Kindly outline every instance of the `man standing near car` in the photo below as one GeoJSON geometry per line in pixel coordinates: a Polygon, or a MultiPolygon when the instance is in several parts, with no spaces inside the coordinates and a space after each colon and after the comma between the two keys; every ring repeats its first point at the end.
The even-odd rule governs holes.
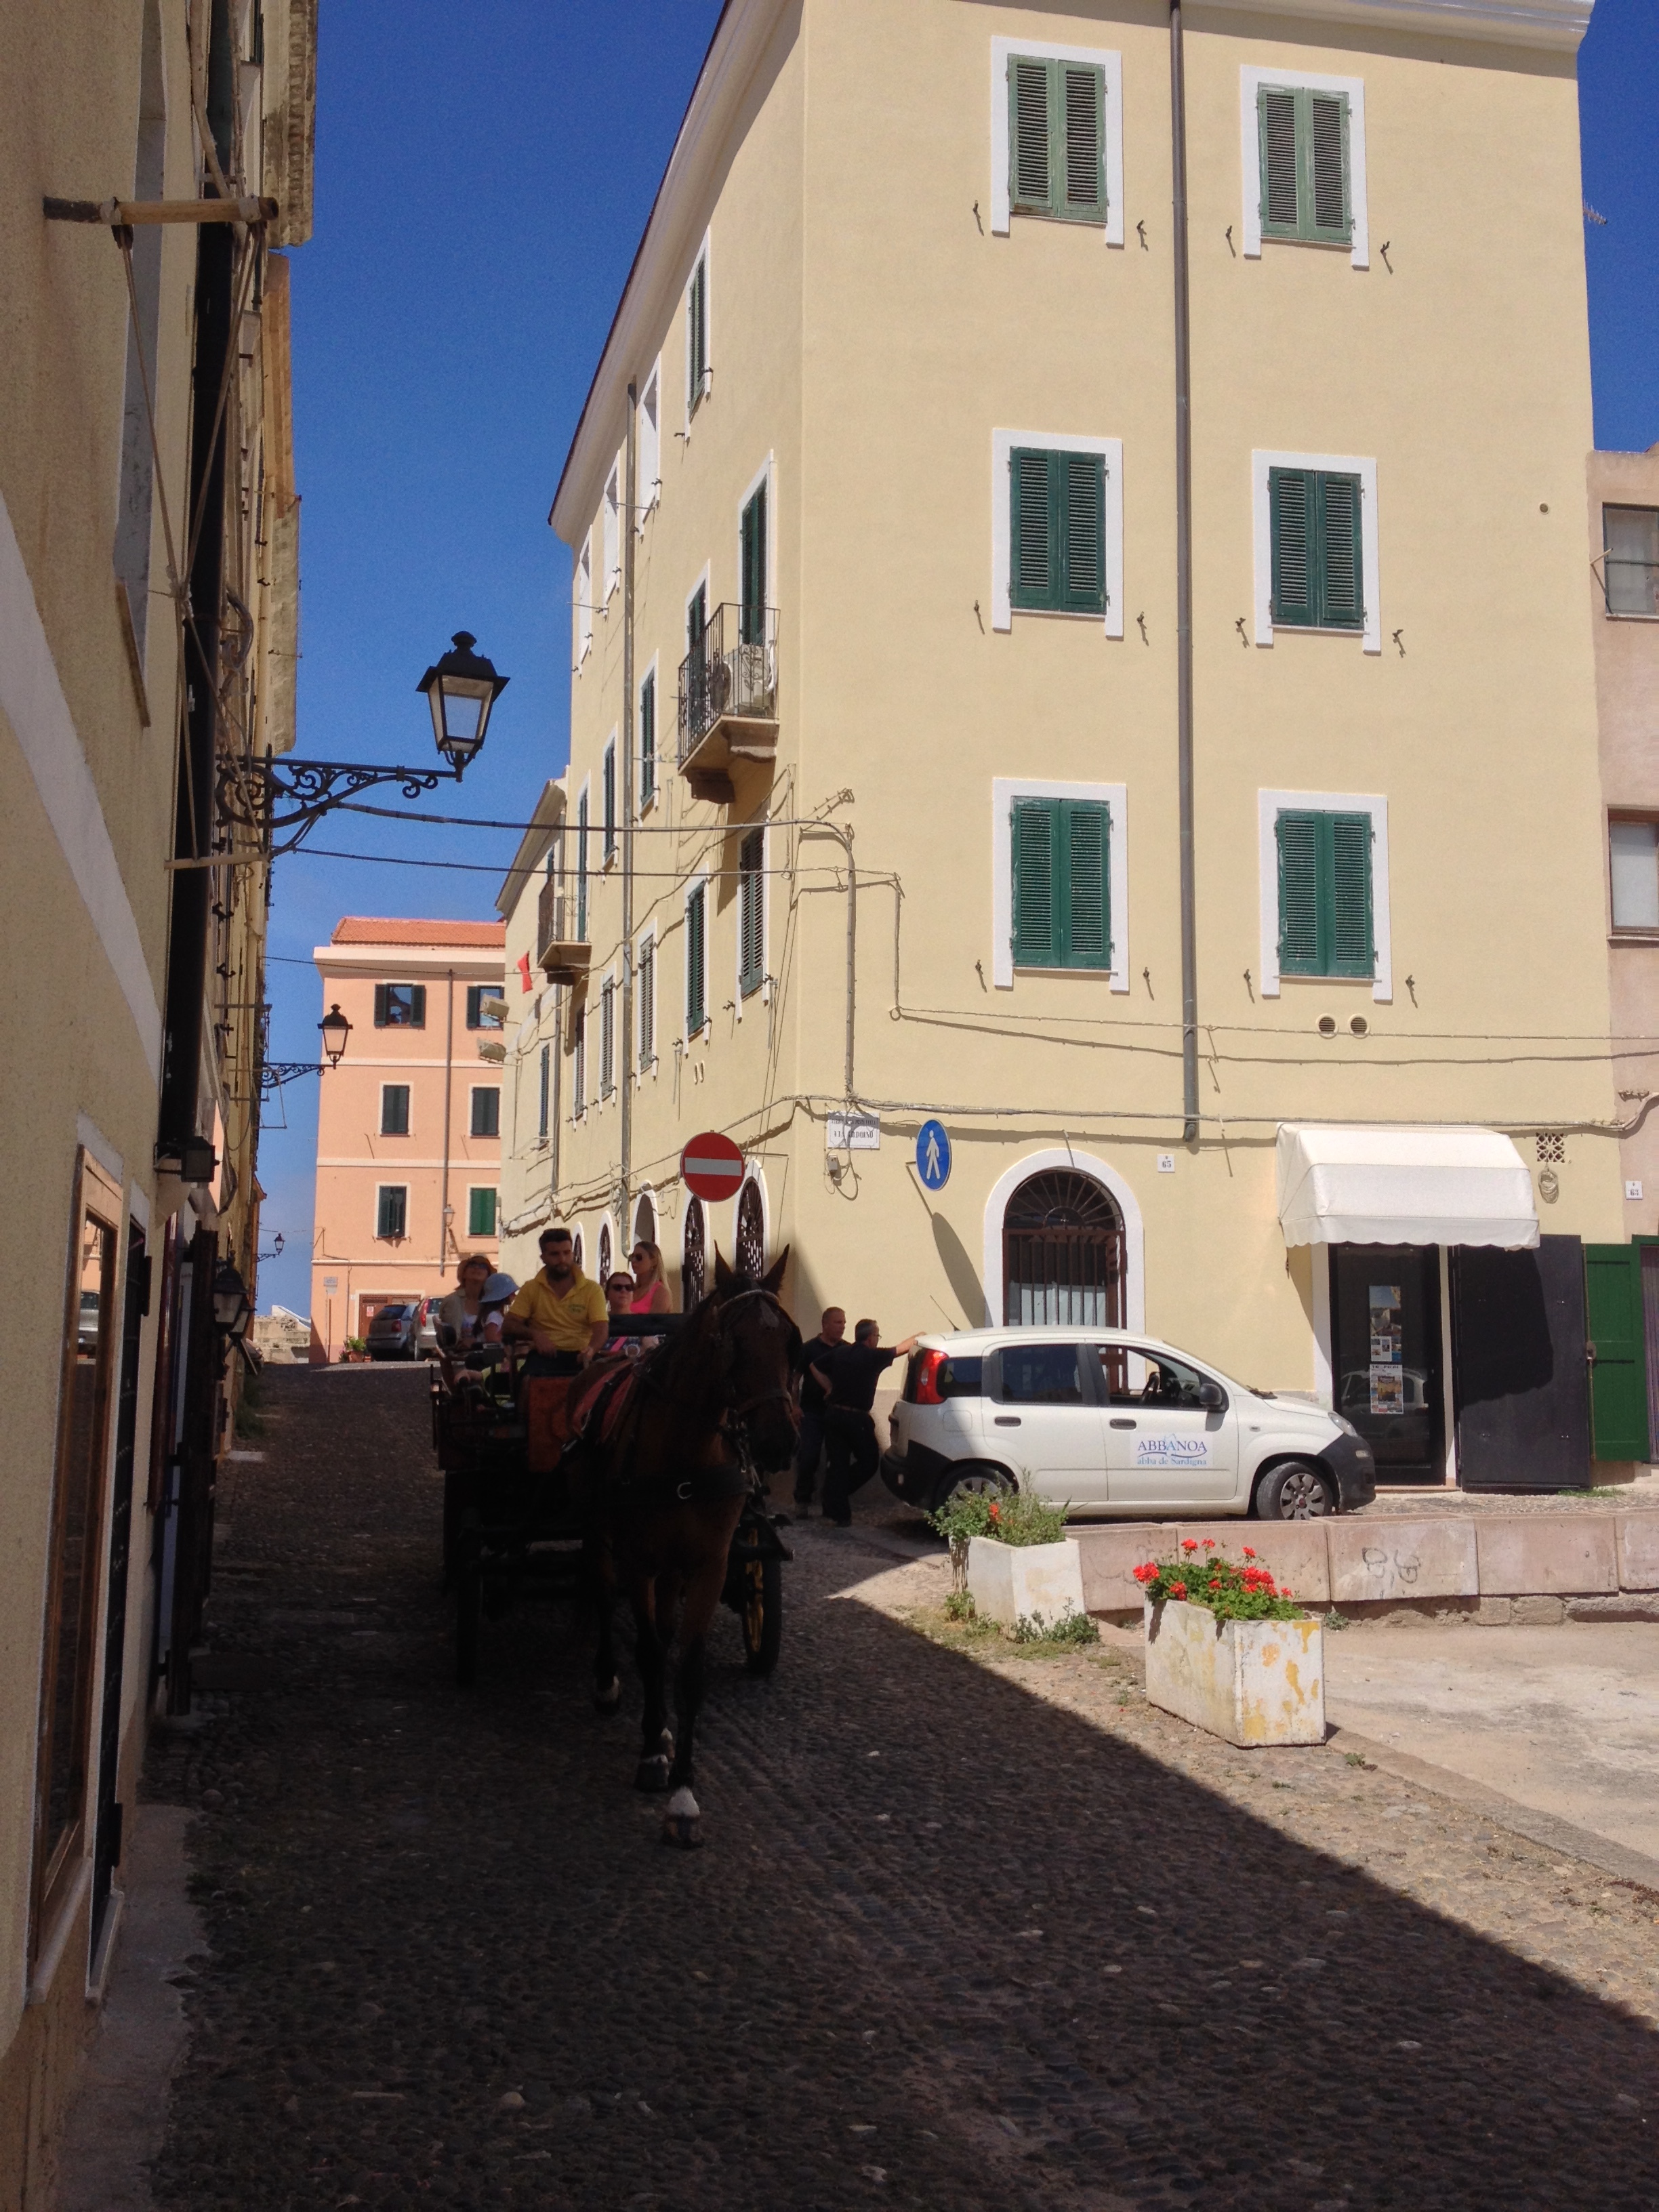
{"type": "Polygon", "coordinates": [[[895,1360],[914,1351],[918,1338],[913,1334],[889,1348],[880,1348],[878,1323],[865,1318],[856,1324],[854,1344],[836,1344],[815,1363],[811,1371],[827,1398],[823,1415],[829,1464],[823,1490],[823,1517],[840,1528],[851,1525],[850,1496],[876,1473],[880,1457],[872,1413],[878,1378],[895,1360]]]}
{"type": "Polygon", "coordinates": [[[797,1510],[805,1514],[811,1506],[824,1440],[825,1392],[812,1371],[815,1364],[844,1340],[847,1325],[844,1310],[831,1307],[823,1310],[819,1335],[803,1346],[798,1364],[801,1424],[794,1468],[793,1502],[797,1510]]]}
{"type": "Polygon", "coordinates": [[[563,1413],[572,1381],[603,1346],[609,1323],[603,1291],[576,1267],[570,1230],[559,1227],[544,1231],[538,1243],[543,1267],[514,1297],[502,1331],[507,1341],[527,1341],[532,1348],[525,1366],[530,1471],[550,1472],[556,1464],[567,1435],[563,1413]]]}

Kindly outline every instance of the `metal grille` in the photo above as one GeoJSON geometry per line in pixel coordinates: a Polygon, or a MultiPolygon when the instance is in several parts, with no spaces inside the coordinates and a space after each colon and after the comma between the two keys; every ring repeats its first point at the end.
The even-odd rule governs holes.
{"type": "Polygon", "coordinates": [[[612,1272],[612,1253],[610,1225],[607,1220],[601,1224],[599,1240],[599,1269],[598,1280],[602,1287],[607,1283],[612,1272]]]}
{"type": "Polygon", "coordinates": [[[758,1282],[765,1271],[765,1254],[763,1211],[758,1188],[751,1180],[744,1182],[739,1197],[737,1221],[737,1265],[738,1272],[758,1282]]]}
{"type": "Polygon", "coordinates": [[[684,1235],[682,1269],[682,1310],[690,1311],[703,1298],[706,1267],[704,1213],[702,1201],[694,1196],[688,1200],[684,1235]]]}
{"type": "Polygon", "coordinates": [[[1031,1177],[1014,1192],[1004,1213],[1005,1325],[1121,1328],[1124,1324],[1123,1285],[1126,1244],[1122,1219],[1115,1202],[1101,1185],[1075,1171],[1056,1170],[1031,1177]]]}
{"type": "Polygon", "coordinates": [[[1536,1135],[1536,1158],[1540,1164],[1565,1164],[1565,1138],[1563,1133],[1544,1132],[1536,1135]]]}

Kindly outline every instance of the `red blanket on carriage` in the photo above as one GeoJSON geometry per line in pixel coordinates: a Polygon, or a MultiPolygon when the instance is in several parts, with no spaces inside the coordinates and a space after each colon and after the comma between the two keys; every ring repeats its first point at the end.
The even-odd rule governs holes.
{"type": "Polygon", "coordinates": [[[613,1441],[637,1382],[637,1363],[626,1358],[596,1363],[570,1384],[566,1407],[566,1425],[571,1440],[604,1446],[613,1441]]]}

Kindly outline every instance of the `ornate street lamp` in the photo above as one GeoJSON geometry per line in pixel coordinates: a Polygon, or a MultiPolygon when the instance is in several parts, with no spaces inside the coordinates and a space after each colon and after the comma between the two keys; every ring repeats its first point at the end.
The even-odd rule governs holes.
{"type": "Polygon", "coordinates": [[[245,1335],[252,1313],[252,1305],[245,1284],[233,1261],[227,1256],[220,1261],[213,1280],[212,1293],[215,1327],[228,1342],[238,1341],[245,1335]]]}
{"type": "Polygon", "coordinates": [[[337,1066],[343,1054],[352,1026],[336,1002],[331,1005],[329,1012],[318,1024],[322,1036],[325,1054],[330,1066],[337,1066]]]}
{"type": "Polygon", "coordinates": [[[477,640],[465,631],[455,634],[452,650],[425,672],[417,687],[429,700],[435,744],[449,766],[438,769],[296,759],[289,756],[228,757],[221,763],[217,782],[217,813],[229,858],[236,829],[256,830],[270,858],[293,851],[325,814],[363,790],[394,783],[405,799],[415,799],[445,781],[461,781],[466,766],[482,748],[495,701],[509,680],[472,650],[477,640]]]}

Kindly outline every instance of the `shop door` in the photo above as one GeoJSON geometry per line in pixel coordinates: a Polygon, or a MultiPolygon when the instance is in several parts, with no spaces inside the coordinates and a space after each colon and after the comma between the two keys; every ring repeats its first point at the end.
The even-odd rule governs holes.
{"type": "Polygon", "coordinates": [[[1602,1462],[1647,1462],[1650,1444],[1641,1251],[1638,1246],[1628,1245],[1587,1245],[1584,1249],[1588,1333],[1593,1350],[1590,1380],[1594,1456],[1602,1462]]]}
{"type": "Polygon", "coordinates": [[[1460,1484],[1467,1489],[1554,1490],[1586,1485],[1590,1465],[1590,1398],[1587,1358],[1584,1255],[1579,1238],[1545,1236],[1533,1252],[1462,1246],[1451,1252],[1452,1328],[1460,1484]]]}
{"type": "Polygon", "coordinates": [[[1643,1317],[1648,1402],[1648,1419],[1650,1451],[1659,1444],[1659,1243],[1640,1239],[1638,1247],[1640,1253],[1643,1317]]]}
{"type": "Polygon", "coordinates": [[[1341,1245],[1331,1249],[1332,1344],[1334,1405],[1373,1449],[1378,1481],[1386,1484],[1444,1484],[1443,1397],[1438,1248],[1341,1245]]]}

